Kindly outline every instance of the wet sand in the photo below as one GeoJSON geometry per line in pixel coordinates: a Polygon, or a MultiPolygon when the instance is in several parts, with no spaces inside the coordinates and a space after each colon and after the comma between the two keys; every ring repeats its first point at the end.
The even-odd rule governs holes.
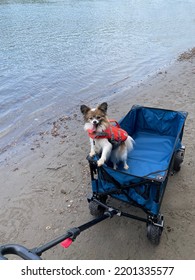
{"type": "MultiPolygon", "coordinates": [[[[1,210],[0,215],[0,243],[19,243],[30,248],[37,246],[57,237],[72,227],[78,226],[92,219],[88,209],[86,197],[91,190],[89,169],[86,157],[89,150],[89,142],[86,134],[83,129],[83,121],[79,110],[80,104],[76,104],[74,112],[69,116],[62,116],[58,119],[48,123],[44,130],[40,131],[25,143],[21,143],[17,146],[4,152],[0,157],[1,194],[0,199],[1,210]]],[[[133,87],[121,96],[117,96],[113,99],[108,101],[109,105],[108,113],[109,117],[119,119],[127,113],[134,104],[178,110],[183,110],[189,112],[184,131],[183,143],[186,147],[184,162],[180,172],[170,177],[161,208],[165,221],[165,225],[160,244],[156,247],[150,244],[146,236],[146,227],[144,223],[121,217],[115,217],[105,221],[80,234],[75,242],[68,249],[64,249],[59,245],[43,254],[43,259],[123,259],[195,259],[195,190],[194,186],[195,176],[195,96],[194,92],[195,82],[195,60],[194,51],[182,55],[181,57],[168,68],[161,71],[148,80],[133,87]]],[[[132,208],[120,202],[113,202],[121,209],[142,216],[143,212],[136,208],[132,208]]],[[[98,101],[95,101],[91,106],[97,105],[98,101]]]]}

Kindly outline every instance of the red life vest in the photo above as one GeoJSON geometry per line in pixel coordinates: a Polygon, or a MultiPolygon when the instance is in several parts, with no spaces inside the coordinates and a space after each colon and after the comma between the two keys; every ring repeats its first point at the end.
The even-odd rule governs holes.
{"type": "Polygon", "coordinates": [[[120,144],[120,143],[125,141],[127,139],[128,135],[128,134],[125,130],[121,129],[119,124],[114,120],[109,120],[109,122],[115,122],[116,124],[116,126],[110,124],[105,130],[101,132],[97,132],[96,130],[90,129],[87,130],[89,137],[93,139],[100,139],[104,138],[108,139],[111,143],[116,144],[116,143],[120,144]]]}

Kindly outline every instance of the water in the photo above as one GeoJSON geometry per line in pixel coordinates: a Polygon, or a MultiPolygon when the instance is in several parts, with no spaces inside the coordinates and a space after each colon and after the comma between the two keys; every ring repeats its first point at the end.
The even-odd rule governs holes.
{"type": "Polygon", "coordinates": [[[51,118],[61,114],[69,114],[73,109],[77,109],[82,102],[94,103],[101,99],[111,98],[117,94],[121,94],[141,80],[170,62],[181,52],[195,46],[195,0],[150,0],[146,1],[140,0],[59,0],[0,0],[0,7],[0,149],[33,132],[37,126],[51,118]]]}

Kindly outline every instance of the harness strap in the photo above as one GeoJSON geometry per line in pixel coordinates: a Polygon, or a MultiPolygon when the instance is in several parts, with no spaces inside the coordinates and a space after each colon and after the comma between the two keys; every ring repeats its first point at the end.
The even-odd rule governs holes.
{"type": "Polygon", "coordinates": [[[108,133],[104,132],[95,132],[95,134],[94,138],[105,137],[105,139],[107,135],[108,137],[108,133]]]}
{"type": "Polygon", "coordinates": [[[111,126],[109,127],[110,131],[110,136],[111,134],[110,140],[111,142],[114,141],[114,134],[111,126]]]}
{"type": "Polygon", "coordinates": [[[115,120],[113,119],[109,119],[110,124],[112,122],[114,122],[116,125],[116,127],[120,128],[120,127],[119,123],[115,120]]]}

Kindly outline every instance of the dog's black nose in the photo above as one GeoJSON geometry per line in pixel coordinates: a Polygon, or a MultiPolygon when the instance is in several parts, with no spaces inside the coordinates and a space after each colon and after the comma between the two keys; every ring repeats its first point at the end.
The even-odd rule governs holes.
{"type": "Polygon", "coordinates": [[[93,120],[93,124],[96,125],[98,123],[97,120],[93,120]]]}

